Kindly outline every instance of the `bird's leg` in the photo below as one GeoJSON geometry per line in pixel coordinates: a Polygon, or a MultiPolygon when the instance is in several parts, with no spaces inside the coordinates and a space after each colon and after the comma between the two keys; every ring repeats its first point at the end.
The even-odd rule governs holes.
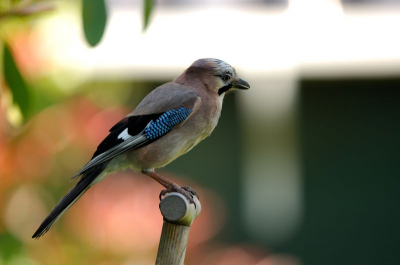
{"type": "Polygon", "coordinates": [[[150,171],[142,170],[142,173],[150,177],[159,183],[167,189],[161,191],[159,197],[161,201],[162,196],[166,195],[168,193],[172,192],[176,192],[180,193],[186,197],[190,202],[194,204],[193,196],[199,197],[196,191],[195,191],[191,188],[186,186],[182,187],[162,176],[158,174],[153,171],[150,171]]]}

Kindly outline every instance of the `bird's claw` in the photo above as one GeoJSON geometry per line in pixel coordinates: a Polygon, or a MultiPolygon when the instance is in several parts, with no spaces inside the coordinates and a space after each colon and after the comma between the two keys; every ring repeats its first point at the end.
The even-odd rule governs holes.
{"type": "Polygon", "coordinates": [[[162,197],[171,192],[177,192],[183,195],[188,199],[191,204],[195,204],[194,205],[196,209],[196,205],[193,199],[194,195],[195,196],[199,199],[199,195],[198,194],[195,190],[190,187],[186,186],[181,187],[177,186],[173,186],[173,187],[168,188],[161,191],[159,195],[160,202],[162,199],[162,197]]]}
{"type": "Polygon", "coordinates": [[[192,188],[188,186],[184,186],[180,188],[182,188],[182,189],[190,193],[192,198],[194,197],[192,196],[196,196],[198,200],[199,198],[199,196],[197,192],[192,188]]]}
{"type": "Polygon", "coordinates": [[[163,191],[162,189],[159,195],[159,199],[161,202],[162,198],[163,197],[169,192],[169,191],[165,189],[163,191]]]}

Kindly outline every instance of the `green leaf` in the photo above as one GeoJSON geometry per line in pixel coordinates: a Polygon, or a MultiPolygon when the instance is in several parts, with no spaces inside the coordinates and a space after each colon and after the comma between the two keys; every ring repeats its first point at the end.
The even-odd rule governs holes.
{"type": "Polygon", "coordinates": [[[17,255],[21,253],[22,243],[12,235],[8,233],[3,231],[3,232],[0,236],[0,262],[1,262],[3,257],[6,260],[10,259],[13,256],[17,255]]]}
{"type": "Polygon", "coordinates": [[[85,37],[88,43],[93,47],[99,43],[102,38],[103,34],[105,30],[107,19],[107,12],[105,2],[105,0],[82,0],[83,2],[82,12],[83,26],[85,37]]]}
{"type": "Polygon", "coordinates": [[[154,0],[142,0],[145,2],[143,3],[144,9],[144,24],[143,29],[144,31],[147,27],[149,22],[150,15],[151,13],[153,8],[154,0]]]}
{"type": "Polygon", "coordinates": [[[28,116],[29,111],[31,102],[30,92],[28,87],[21,74],[19,71],[14,59],[11,51],[9,47],[5,43],[3,53],[3,66],[5,82],[10,90],[13,98],[13,103],[18,106],[24,118],[28,116]]]}

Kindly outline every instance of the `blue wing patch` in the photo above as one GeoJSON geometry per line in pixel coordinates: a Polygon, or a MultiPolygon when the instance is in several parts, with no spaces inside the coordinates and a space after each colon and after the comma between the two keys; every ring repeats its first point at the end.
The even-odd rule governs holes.
{"type": "Polygon", "coordinates": [[[174,126],[182,122],[189,116],[192,111],[192,108],[186,109],[188,108],[181,107],[176,110],[170,110],[164,113],[155,121],[151,121],[149,125],[145,128],[144,133],[147,139],[152,140],[162,136],[166,134],[172,130],[174,126]]]}
{"type": "Polygon", "coordinates": [[[123,119],[113,127],[110,129],[110,133],[102,142],[98,147],[91,160],[79,171],[75,175],[72,179],[76,178],[84,173],[89,169],[93,167],[109,160],[118,155],[131,149],[135,149],[150,144],[162,136],[172,131],[175,126],[183,122],[192,112],[193,108],[187,108],[181,107],[178,109],[173,109],[163,113],[135,116],[131,116],[123,119]],[[122,137],[120,136],[125,132],[126,136],[122,137]],[[126,134],[125,129],[128,129],[126,134]]]}

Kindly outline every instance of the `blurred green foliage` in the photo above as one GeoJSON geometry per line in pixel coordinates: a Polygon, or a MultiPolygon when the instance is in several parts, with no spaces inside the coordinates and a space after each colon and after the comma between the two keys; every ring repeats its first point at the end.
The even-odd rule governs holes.
{"type": "Polygon", "coordinates": [[[104,33],[107,21],[107,12],[106,5],[104,0],[82,0],[82,15],[83,27],[85,35],[86,40],[90,46],[95,47],[100,41],[104,33]]]}
{"type": "Polygon", "coordinates": [[[144,0],[144,22],[143,29],[144,31],[147,27],[149,23],[149,19],[153,8],[153,4],[154,4],[153,0],[144,0]]]}
{"type": "Polygon", "coordinates": [[[9,46],[5,43],[3,53],[3,61],[4,77],[13,98],[13,103],[18,106],[24,118],[28,116],[31,105],[31,94],[28,86],[22,76],[16,64],[9,46]]]}
{"type": "MultiPolygon", "coordinates": [[[[13,54],[12,42],[8,42],[7,35],[2,32],[2,37],[4,45],[3,52],[3,76],[12,97],[14,105],[18,107],[24,122],[30,117],[38,112],[62,99],[63,95],[59,91],[48,89],[49,86],[38,87],[32,88],[25,78],[23,72],[20,71],[13,54]]],[[[104,34],[108,18],[105,0],[82,0],[82,22],[85,39],[91,47],[98,45],[104,34]]],[[[2,23],[13,17],[28,17],[28,19],[20,20],[19,24],[29,24],[29,16],[39,14],[45,11],[53,10],[56,7],[45,1],[20,1],[0,1],[0,19],[2,23]]],[[[153,8],[153,0],[143,0],[143,11],[144,23],[143,27],[144,31],[148,27],[150,15],[153,8]]],[[[2,27],[5,28],[7,33],[7,27],[2,27]]]]}
{"type": "Polygon", "coordinates": [[[7,260],[13,256],[13,255],[17,255],[19,251],[20,251],[22,246],[22,242],[21,242],[13,236],[11,234],[5,233],[1,234],[0,232],[0,258],[7,260]]]}

